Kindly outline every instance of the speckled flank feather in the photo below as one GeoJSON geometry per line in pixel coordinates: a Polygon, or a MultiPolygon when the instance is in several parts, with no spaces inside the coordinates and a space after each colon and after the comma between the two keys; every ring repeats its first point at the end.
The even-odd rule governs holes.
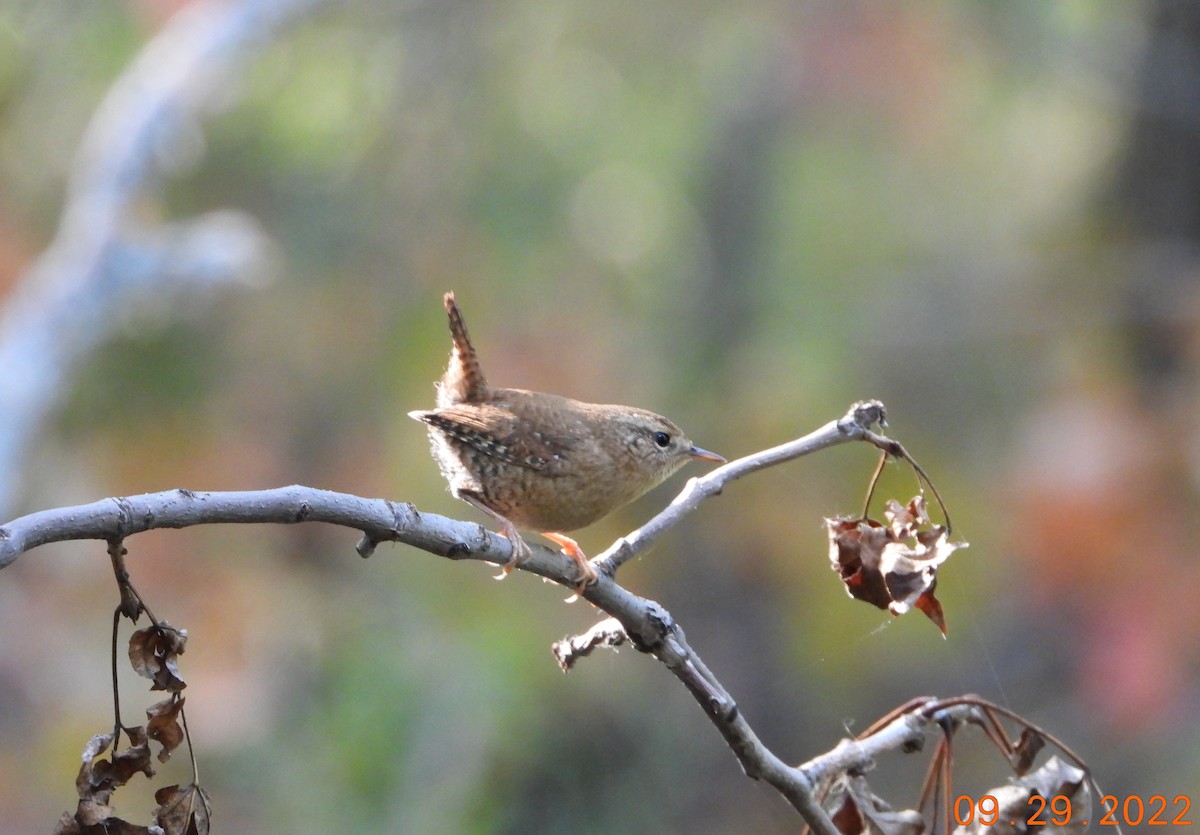
{"type": "Polygon", "coordinates": [[[452,353],[447,371],[438,386],[437,405],[443,407],[465,402],[476,402],[484,398],[488,385],[479,363],[475,350],[471,344],[465,324],[452,291],[444,294],[444,306],[448,315],[452,341],[452,353]]]}
{"type": "Polygon", "coordinates": [[[535,455],[519,456],[499,438],[482,430],[474,429],[450,417],[434,412],[417,412],[420,420],[440,430],[452,439],[500,461],[536,470],[545,468],[548,462],[546,457],[535,455]]]}

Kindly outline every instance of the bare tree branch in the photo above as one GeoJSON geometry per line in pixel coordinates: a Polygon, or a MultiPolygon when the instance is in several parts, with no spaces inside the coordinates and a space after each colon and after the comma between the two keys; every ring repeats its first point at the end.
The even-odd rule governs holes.
{"type": "MultiPolygon", "coordinates": [[[[665,511],[611,547],[598,563],[607,569],[582,595],[610,617],[580,638],[570,639],[558,657],[565,666],[600,644],[612,645],[625,636],[640,650],[656,657],[684,684],[725,740],[750,778],[764,780],[777,789],[819,834],[837,833],[816,796],[814,776],[804,768],[790,767],[764,745],[741,714],[734,699],[689,645],[682,629],[659,603],[630,593],[611,578],[612,569],[644,550],[730,480],[842,442],[861,439],[885,448],[890,441],[871,432],[871,426],[884,421],[884,406],[874,401],[855,404],[846,416],[796,441],[731,462],[703,478],[691,480],[665,511]]],[[[294,485],[270,490],[237,492],[195,492],[182,489],[128,497],[111,498],[81,506],[48,510],[24,516],[0,527],[0,569],[9,566],[25,552],[40,545],[63,540],[98,539],[113,543],[146,530],[221,523],[243,524],[321,522],[357,529],[363,534],[356,548],[360,556],[370,556],[379,542],[398,541],[447,558],[505,563],[511,554],[511,542],[478,525],[418,511],[411,505],[294,485]]],[[[571,558],[543,546],[532,546],[532,556],[519,567],[572,588],[577,584],[577,567],[571,558]]]]}
{"type": "MultiPolygon", "coordinates": [[[[195,492],[182,489],[127,497],[111,498],[85,505],[42,511],[16,519],[0,528],[0,568],[7,567],[28,550],[52,542],[83,539],[120,540],[147,530],[224,523],[242,524],[324,522],[362,530],[358,553],[370,556],[378,542],[399,541],[443,557],[505,563],[511,551],[510,542],[482,526],[416,510],[410,505],[294,485],[270,490],[237,492],[195,492]]],[[[772,783],[819,833],[836,833],[814,798],[811,782],[802,772],[783,763],[756,736],[729,695],[687,643],[681,628],[661,605],[631,593],[604,575],[582,595],[617,620],[635,647],[656,657],[686,686],[733,750],[749,776],[772,783]]],[[[564,554],[531,543],[532,556],[519,567],[572,588],[578,583],[576,563],[564,554]]]]}

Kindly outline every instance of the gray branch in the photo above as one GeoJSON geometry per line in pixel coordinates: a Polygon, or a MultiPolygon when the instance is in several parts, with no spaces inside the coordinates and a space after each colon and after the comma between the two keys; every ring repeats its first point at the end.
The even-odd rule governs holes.
{"type": "MultiPolygon", "coordinates": [[[[556,644],[556,654],[564,665],[602,645],[614,645],[627,638],[636,648],[657,658],[682,682],[726,741],[749,777],[764,780],[777,789],[818,833],[832,835],[837,832],[819,802],[814,788],[827,769],[817,762],[803,767],[788,766],[762,743],[739,710],[735,701],[687,642],[682,628],[659,603],[633,594],[613,581],[607,561],[618,555],[613,567],[643,550],[727,483],[746,474],[843,442],[860,439],[884,448],[890,442],[870,430],[885,417],[882,403],[856,403],[844,418],[796,441],[739,459],[700,479],[693,479],[663,513],[622,539],[596,562],[606,570],[582,595],[610,617],[581,637],[556,644]]],[[[362,532],[355,550],[363,557],[371,556],[380,542],[401,542],[446,558],[503,563],[509,559],[512,543],[482,526],[420,511],[411,505],[294,485],[270,490],[234,492],[196,492],[182,489],[102,500],[86,505],[42,511],[18,518],[0,528],[0,570],[29,550],[51,542],[86,539],[116,542],[146,530],[221,523],[244,524],[320,522],[347,527],[362,532]]],[[[531,556],[520,568],[574,589],[579,572],[573,560],[548,547],[533,545],[531,556]]]]}
{"type": "Polygon", "coordinates": [[[830,751],[813,758],[799,767],[816,785],[827,784],[840,775],[868,770],[879,756],[890,751],[905,750],[922,744],[925,737],[941,733],[945,727],[961,724],[969,720],[978,720],[979,710],[972,704],[954,704],[943,707],[937,698],[929,697],[915,702],[884,725],[860,739],[844,739],[830,751]]]}

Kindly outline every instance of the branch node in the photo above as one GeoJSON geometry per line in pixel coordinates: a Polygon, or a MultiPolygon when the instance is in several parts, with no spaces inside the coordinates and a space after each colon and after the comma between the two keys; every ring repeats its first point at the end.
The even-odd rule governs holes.
{"type": "Polygon", "coordinates": [[[623,564],[633,558],[638,553],[627,537],[620,537],[601,555],[593,563],[594,567],[601,573],[610,579],[614,579],[617,571],[623,564]]]}
{"type": "Polygon", "coordinates": [[[468,558],[472,555],[473,551],[472,547],[468,543],[461,540],[458,540],[449,544],[443,552],[445,557],[453,560],[468,558]]]}
{"type": "Polygon", "coordinates": [[[119,615],[123,615],[136,623],[144,607],[132,585],[124,559],[128,552],[124,546],[122,538],[115,537],[108,540],[108,550],[118,588],[120,601],[116,611],[119,615]]]}
{"type": "Polygon", "coordinates": [[[852,437],[861,437],[865,432],[869,432],[872,426],[878,425],[882,428],[887,426],[886,408],[882,402],[877,400],[867,400],[854,403],[843,418],[838,421],[838,429],[845,435],[852,437]]]}
{"type": "Polygon", "coordinates": [[[737,709],[736,705],[721,688],[719,688],[699,669],[690,656],[690,649],[686,649],[677,642],[676,651],[685,658],[683,669],[687,680],[691,682],[694,689],[703,693],[706,706],[713,716],[727,721],[737,715],[737,709]]]}
{"type": "Polygon", "coordinates": [[[653,626],[656,634],[654,642],[651,648],[658,646],[665,642],[672,631],[676,629],[676,624],[670,612],[656,602],[648,600],[645,612],[645,621],[653,626]]]}
{"type": "Polygon", "coordinates": [[[629,639],[623,625],[615,618],[607,618],[594,625],[587,631],[578,635],[562,639],[553,643],[551,649],[562,670],[567,673],[579,659],[591,654],[596,649],[601,647],[615,649],[629,639]]]}
{"type": "Polygon", "coordinates": [[[133,532],[134,522],[134,514],[132,505],[126,497],[114,497],[110,499],[117,505],[118,512],[115,522],[115,530],[109,540],[110,544],[119,543],[128,535],[133,532]]]}
{"type": "Polygon", "coordinates": [[[356,552],[364,559],[370,558],[373,554],[377,546],[379,541],[364,533],[355,546],[356,552]]]}
{"type": "Polygon", "coordinates": [[[387,505],[392,514],[393,522],[391,533],[398,537],[401,531],[420,522],[420,513],[412,502],[397,503],[387,500],[387,505]]]}

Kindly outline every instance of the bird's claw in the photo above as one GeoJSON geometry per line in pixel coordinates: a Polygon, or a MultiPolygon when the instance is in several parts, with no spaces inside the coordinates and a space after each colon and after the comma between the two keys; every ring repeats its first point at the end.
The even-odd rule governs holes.
{"type": "Polygon", "coordinates": [[[516,568],[528,559],[532,554],[531,550],[514,527],[507,520],[499,534],[509,540],[511,545],[511,551],[509,559],[500,566],[501,573],[494,576],[495,580],[503,580],[516,568]]]}

